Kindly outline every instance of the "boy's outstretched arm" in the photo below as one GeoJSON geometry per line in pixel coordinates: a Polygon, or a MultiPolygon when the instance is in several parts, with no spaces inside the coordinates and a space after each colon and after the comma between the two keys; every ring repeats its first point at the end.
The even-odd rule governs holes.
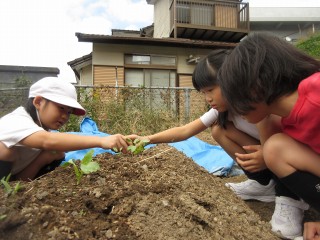
{"type": "Polygon", "coordinates": [[[84,149],[96,147],[107,149],[117,148],[118,149],[122,149],[122,152],[126,153],[126,150],[128,146],[125,136],[119,134],[111,135],[106,137],[92,136],[85,136],[73,134],[65,133],[61,133],[42,131],[38,131],[20,141],[20,143],[28,147],[36,148],[45,150],[68,151],[84,149]]]}

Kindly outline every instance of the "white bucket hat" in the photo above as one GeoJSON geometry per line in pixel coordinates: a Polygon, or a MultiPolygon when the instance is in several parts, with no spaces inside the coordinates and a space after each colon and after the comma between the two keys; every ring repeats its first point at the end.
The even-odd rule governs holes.
{"type": "Polygon", "coordinates": [[[54,102],[74,108],[73,114],[78,115],[85,115],[86,111],[77,101],[77,93],[75,87],[71,83],[61,80],[56,77],[46,77],[36,82],[30,87],[29,94],[29,98],[40,96],[54,102]]]}

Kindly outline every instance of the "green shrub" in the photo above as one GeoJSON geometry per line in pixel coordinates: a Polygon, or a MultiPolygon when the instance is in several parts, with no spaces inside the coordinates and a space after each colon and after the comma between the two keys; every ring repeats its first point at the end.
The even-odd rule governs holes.
{"type": "Polygon", "coordinates": [[[313,35],[309,38],[305,40],[303,40],[297,43],[297,48],[298,48],[310,55],[318,59],[320,59],[320,34],[317,34],[313,35]]]}
{"type": "MultiPolygon", "coordinates": [[[[128,87],[110,91],[110,89],[104,88],[89,88],[79,90],[80,102],[87,112],[86,116],[92,118],[97,124],[100,131],[112,134],[120,133],[125,135],[134,133],[142,135],[151,134],[175,126],[179,124],[179,120],[176,115],[176,111],[168,109],[171,100],[165,99],[167,97],[172,95],[163,93],[161,99],[153,99],[152,93],[149,89],[145,90],[141,88],[136,89],[128,87]],[[154,106],[150,103],[156,102],[158,100],[165,104],[161,104],[154,106]]],[[[60,131],[79,131],[79,125],[83,118],[81,117],[71,115],[69,122],[60,131]]]]}

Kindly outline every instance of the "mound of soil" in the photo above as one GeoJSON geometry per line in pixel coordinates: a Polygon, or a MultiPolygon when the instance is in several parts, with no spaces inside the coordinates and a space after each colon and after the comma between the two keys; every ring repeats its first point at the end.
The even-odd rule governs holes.
{"type": "MultiPolygon", "coordinates": [[[[7,196],[1,187],[0,192],[0,238],[8,240],[27,239],[37,240],[50,239],[93,239],[164,240],[237,239],[255,240],[260,239],[279,239],[271,232],[269,223],[275,203],[245,202],[238,198],[228,189],[223,185],[227,181],[238,181],[243,180],[243,176],[229,179],[214,176],[196,164],[182,153],[166,144],[159,144],[137,156],[102,154],[95,157],[101,168],[98,172],[86,175],[77,183],[72,167],[59,167],[55,170],[29,183],[23,183],[23,189],[14,195],[7,196]]],[[[15,182],[10,183],[14,186],[15,182]]]]}

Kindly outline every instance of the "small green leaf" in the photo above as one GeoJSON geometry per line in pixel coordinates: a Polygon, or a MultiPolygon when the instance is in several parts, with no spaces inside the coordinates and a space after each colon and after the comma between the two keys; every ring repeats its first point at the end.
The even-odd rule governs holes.
{"type": "Polygon", "coordinates": [[[81,179],[83,175],[83,172],[82,171],[78,171],[78,174],[76,174],[77,184],[79,184],[81,179]]]}
{"type": "Polygon", "coordinates": [[[146,139],[143,139],[142,142],[144,143],[144,147],[145,146],[150,143],[150,140],[146,139]]]}
{"type": "Polygon", "coordinates": [[[129,146],[128,146],[127,150],[131,152],[132,153],[134,153],[136,149],[136,146],[132,145],[131,145],[129,146]]]}
{"type": "Polygon", "coordinates": [[[77,184],[79,184],[81,179],[84,174],[88,174],[96,171],[100,169],[100,167],[98,163],[96,162],[92,162],[94,150],[93,149],[89,151],[88,151],[80,162],[80,168],[78,168],[78,165],[73,161],[75,160],[71,159],[63,164],[62,166],[65,167],[72,165],[76,176],[77,182],[77,184]]]}
{"type": "Polygon", "coordinates": [[[21,188],[21,186],[20,182],[17,182],[13,190],[12,194],[16,194],[21,188]]]}
{"type": "Polygon", "coordinates": [[[61,166],[63,167],[67,167],[71,165],[74,165],[74,161],[75,160],[72,159],[68,160],[69,161],[63,163],[61,166]]]}
{"type": "Polygon", "coordinates": [[[82,175],[77,166],[73,161],[73,165],[74,171],[76,176],[78,177],[82,175]]]}
{"type": "Polygon", "coordinates": [[[3,185],[5,189],[5,192],[9,194],[12,192],[12,188],[11,187],[7,181],[4,179],[8,179],[3,177],[1,180],[1,182],[3,185]]]}
{"type": "Polygon", "coordinates": [[[81,167],[80,167],[84,174],[87,174],[98,171],[100,168],[99,164],[96,162],[91,162],[85,165],[83,164],[81,164],[81,167]]]}
{"type": "Polygon", "coordinates": [[[85,165],[92,161],[93,153],[94,155],[94,150],[92,149],[86,153],[81,162],[81,163],[85,165]]]}
{"type": "Polygon", "coordinates": [[[9,182],[11,175],[11,173],[9,173],[5,179],[6,182],[9,182]]]}

